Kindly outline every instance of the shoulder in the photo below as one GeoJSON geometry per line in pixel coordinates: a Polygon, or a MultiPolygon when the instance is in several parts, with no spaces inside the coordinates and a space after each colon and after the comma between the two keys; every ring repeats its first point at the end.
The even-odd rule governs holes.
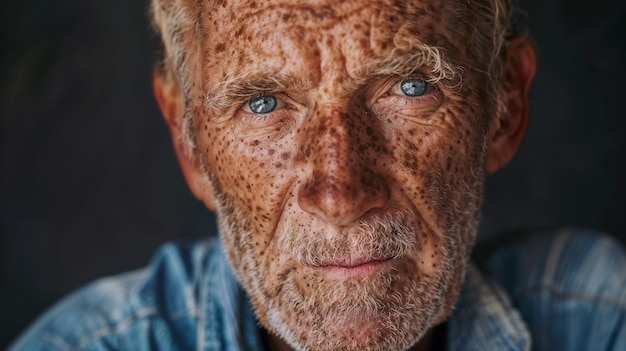
{"type": "Polygon", "coordinates": [[[25,333],[18,338],[9,350],[47,349],[52,350],[111,350],[120,349],[147,350],[156,348],[185,349],[196,339],[189,334],[196,320],[196,307],[198,283],[203,275],[207,261],[220,245],[215,241],[185,244],[166,244],[159,249],[148,267],[140,270],[98,280],[76,291],[59,302],[32,324],[25,333]],[[174,343],[161,346],[160,342],[174,343]]]}
{"type": "Polygon", "coordinates": [[[520,233],[508,242],[482,252],[479,250],[477,258],[492,275],[509,290],[516,294],[539,289],[547,289],[555,293],[586,295],[588,294],[625,303],[626,293],[623,285],[626,280],[626,255],[623,247],[613,238],[597,231],[567,228],[559,230],[551,230],[531,231],[520,233]]]}
{"type": "Polygon", "coordinates": [[[498,281],[509,293],[514,303],[528,324],[533,336],[533,342],[538,350],[555,348],[565,350],[616,350],[626,346],[626,254],[623,247],[614,239],[607,235],[593,231],[569,228],[560,230],[546,230],[520,233],[516,239],[490,250],[478,251],[477,257],[484,269],[498,281]]]}

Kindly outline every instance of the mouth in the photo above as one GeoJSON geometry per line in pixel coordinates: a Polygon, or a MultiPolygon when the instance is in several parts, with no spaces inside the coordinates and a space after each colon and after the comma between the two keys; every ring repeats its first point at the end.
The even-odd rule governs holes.
{"type": "Polygon", "coordinates": [[[348,259],[334,260],[331,262],[322,262],[319,266],[314,266],[313,268],[326,276],[333,279],[341,280],[361,278],[373,275],[390,267],[394,259],[391,258],[387,259],[360,259],[348,259]]]}

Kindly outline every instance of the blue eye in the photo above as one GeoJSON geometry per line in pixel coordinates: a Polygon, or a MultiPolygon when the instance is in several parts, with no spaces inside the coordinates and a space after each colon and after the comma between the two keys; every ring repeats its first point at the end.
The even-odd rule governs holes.
{"type": "Polygon", "coordinates": [[[423,80],[417,79],[407,79],[401,82],[401,87],[400,87],[402,91],[406,96],[413,97],[421,96],[425,94],[428,88],[428,83],[423,80]]]}
{"type": "Polygon", "coordinates": [[[249,107],[252,112],[258,114],[266,114],[272,112],[276,108],[277,104],[277,99],[272,96],[260,96],[262,97],[257,97],[250,100],[248,104],[249,107]]]}

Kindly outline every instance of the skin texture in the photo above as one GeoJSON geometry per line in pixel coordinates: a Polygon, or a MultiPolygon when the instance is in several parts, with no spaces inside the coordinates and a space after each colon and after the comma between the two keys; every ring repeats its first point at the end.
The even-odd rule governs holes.
{"type": "Polygon", "coordinates": [[[526,129],[528,88],[534,74],[534,52],[523,38],[513,42],[504,58],[501,95],[508,110],[501,116],[494,116],[496,107],[489,104],[483,88],[488,80],[467,39],[471,30],[455,24],[445,1],[343,2],[339,4],[277,1],[260,5],[234,1],[214,7],[211,17],[198,15],[203,35],[189,51],[189,96],[184,96],[178,84],[155,74],[155,94],[172,132],[183,172],[194,194],[218,214],[221,234],[230,263],[252,300],[258,319],[272,336],[275,348],[305,350],[404,350],[416,345],[430,329],[447,318],[457,299],[477,226],[484,175],[504,165],[516,151],[526,129]],[[186,154],[180,138],[186,108],[192,114],[197,153],[186,154]],[[430,81],[426,94],[415,97],[404,96],[399,84],[408,77],[430,81]],[[263,95],[277,98],[278,106],[273,112],[259,115],[248,109],[249,100],[263,95]]]}

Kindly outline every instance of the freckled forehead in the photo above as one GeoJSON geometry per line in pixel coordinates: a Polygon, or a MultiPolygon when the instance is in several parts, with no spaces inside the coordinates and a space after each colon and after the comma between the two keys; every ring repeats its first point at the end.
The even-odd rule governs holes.
{"type": "Polygon", "coordinates": [[[269,71],[279,71],[285,67],[314,76],[320,72],[311,72],[318,68],[309,61],[320,59],[320,50],[340,50],[348,62],[351,56],[361,59],[368,57],[382,57],[395,49],[411,50],[411,46],[425,44],[442,48],[461,57],[467,38],[447,25],[452,19],[448,18],[450,12],[444,0],[373,1],[369,0],[345,1],[304,1],[290,0],[270,1],[228,1],[221,7],[204,17],[207,29],[206,55],[214,68],[237,71],[253,66],[262,66],[269,71]]]}

